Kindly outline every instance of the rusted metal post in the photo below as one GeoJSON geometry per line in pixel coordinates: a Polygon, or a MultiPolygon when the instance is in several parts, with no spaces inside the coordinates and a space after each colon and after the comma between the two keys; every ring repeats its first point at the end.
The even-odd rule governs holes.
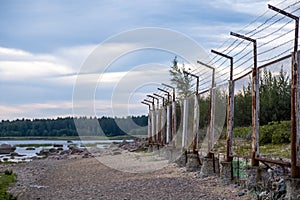
{"type": "Polygon", "coordinates": [[[199,76],[196,75],[188,72],[186,71],[182,71],[186,74],[194,77],[195,79],[196,77],[196,91],[194,101],[194,111],[193,128],[193,136],[192,149],[193,153],[197,153],[197,145],[198,147],[197,141],[198,135],[199,117],[199,113],[198,98],[199,80],[199,76]]]}
{"type": "Polygon", "coordinates": [[[213,50],[211,50],[211,52],[226,58],[230,60],[230,75],[228,83],[228,92],[229,90],[228,97],[227,117],[227,128],[226,147],[226,160],[227,162],[231,162],[233,160],[232,153],[232,142],[234,122],[234,84],[232,80],[233,80],[233,57],[227,55],[217,51],[213,50]]]}
{"type": "Polygon", "coordinates": [[[295,30],[294,47],[294,51],[292,54],[292,77],[291,100],[291,178],[300,178],[300,103],[300,93],[299,88],[300,84],[299,63],[300,59],[299,58],[298,46],[299,26],[299,17],[280,9],[275,7],[271,5],[268,5],[268,8],[288,17],[295,20],[295,30]]]}
{"type": "Polygon", "coordinates": [[[157,109],[154,109],[153,112],[153,123],[155,123],[154,133],[153,138],[154,136],[154,142],[157,146],[158,144],[158,134],[160,130],[160,125],[158,117],[159,113],[159,99],[151,95],[146,95],[151,98],[152,98],[153,102],[155,99],[157,102],[157,109]]]}
{"type": "Polygon", "coordinates": [[[167,103],[166,101],[167,104],[170,103],[170,92],[166,90],[160,88],[156,88],[160,91],[163,92],[167,95],[167,103]]]}
{"type": "Polygon", "coordinates": [[[259,107],[259,70],[257,67],[257,49],[256,40],[236,33],[231,32],[230,34],[233,36],[249,41],[253,43],[253,51],[254,65],[252,73],[252,144],[251,161],[251,165],[254,166],[259,166],[259,161],[255,158],[259,157],[259,112],[260,114],[259,107]]]}
{"type": "Polygon", "coordinates": [[[176,126],[177,122],[176,117],[176,100],[175,91],[175,87],[173,87],[169,85],[162,83],[163,86],[167,87],[172,89],[172,117],[171,130],[172,134],[171,135],[172,143],[173,147],[175,147],[177,142],[176,139],[176,131],[177,133],[176,126]]]}
{"type": "Polygon", "coordinates": [[[292,128],[291,137],[291,177],[294,178],[300,178],[300,171],[299,158],[300,154],[299,145],[300,147],[299,140],[300,136],[299,125],[299,95],[299,72],[298,68],[299,62],[299,52],[297,52],[295,56],[294,52],[292,55],[292,84],[291,95],[292,93],[291,100],[291,124],[292,128]]]}
{"type": "Polygon", "coordinates": [[[152,94],[160,98],[162,98],[162,109],[161,107],[159,115],[160,124],[160,128],[159,126],[160,130],[158,136],[158,140],[160,144],[160,145],[164,145],[165,144],[165,140],[166,136],[165,137],[166,130],[165,132],[166,124],[166,119],[165,121],[166,111],[164,105],[165,101],[165,97],[162,96],[158,94],[154,93],[152,94]]]}
{"type": "Polygon", "coordinates": [[[297,87],[296,91],[297,95],[296,114],[297,121],[296,122],[296,138],[293,139],[294,143],[296,143],[295,153],[293,154],[296,154],[296,166],[292,166],[295,167],[295,172],[294,177],[300,178],[300,90],[300,72],[299,68],[300,58],[300,53],[298,50],[296,54],[296,59],[293,59],[296,61],[294,69],[295,67],[297,70],[297,87]]]}
{"type": "Polygon", "coordinates": [[[198,94],[195,94],[194,105],[194,114],[193,131],[194,135],[193,136],[193,152],[194,154],[198,153],[198,137],[199,121],[199,109],[198,98],[198,94]]]}
{"type": "Polygon", "coordinates": [[[142,101],[141,103],[147,105],[148,105],[148,109],[149,107],[148,112],[149,110],[148,115],[148,125],[147,129],[148,127],[147,131],[148,130],[147,134],[148,142],[148,146],[151,145],[151,125],[152,127],[151,122],[151,114],[150,112],[151,108],[151,104],[150,104],[146,102],[142,101]]]}
{"type": "Polygon", "coordinates": [[[232,153],[232,140],[233,136],[234,120],[234,82],[231,80],[227,81],[229,82],[228,88],[229,90],[228,101],[227,120],[227,130],[226,149],[226,161],[229,162],[233,160],[232,153]]]}
{"type": "Polygon", "coordinates": [[[169,92],[163,89],[159,88],[157,88],[159,91],[164,92],[167,96],[167,100],[166,104],[167,102],[166,109],[166,125],[165,142],[167,144],[169,144],[171,137],[170,139],[171,133],[171,122],[172,124],[171,120],[172,116],[171,115],[171,111],[170,96],[169,92]]]}
{"type": "Polygon", "coordinates": [[[152,106],[152,110],[149,110],[150,126],[151,131],[150,132],[149,142],[152,146],[154,142],[155,128],[155,119],[153,117],[153,113],[155,108],[153,99],[152,101],[150,101],[146,99],[143,101],[150,103],[152,106]]]}

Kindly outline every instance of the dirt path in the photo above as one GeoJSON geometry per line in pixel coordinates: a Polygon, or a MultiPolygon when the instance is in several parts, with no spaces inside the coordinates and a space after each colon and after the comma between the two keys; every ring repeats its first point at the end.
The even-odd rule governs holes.
{"type": "Polygon", "coordinates": [[[10,190],[13,194],[18,195],[18,199],[23,200],[32,200],[39,199],[43,200],[72,199],[76,200],[101,199],[196,199],[203,199],[207,200],[212,199],[243,199],[235,196],[241,188],[236,188],[232,185],[225,187],[218,186],[217,177],[213,177],[202,179],[196,177],[195,173],[188,173],[182,168],[178,168],[172,164],[165,168],[151,173],[143,173],[137,174],[121,172],[110,168],[102,164],[95,158],[79,158],[75,159],[55,160],[52,159],[38,160],[25,164],[21,164],[10,166],[1,166],[0,170],[7,168],[13,169],[18,175],[18,183],[10,190]]]}

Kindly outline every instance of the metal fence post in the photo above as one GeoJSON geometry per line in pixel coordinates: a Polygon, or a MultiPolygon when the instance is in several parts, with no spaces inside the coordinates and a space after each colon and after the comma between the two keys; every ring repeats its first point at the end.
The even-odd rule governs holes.
{"type": "Polygon", "coordinates": [[[188,99],[184,99],[183,110],[183,125],[182,140],[182,148],[183,150],[186,146],[186,142],[188,129],[188,108],[189,110],[188,105],[188,99]]]}
{"type": "Polygon", "coordinates": [[[167,117],[166,124],[167,122],[166,135],[166,144],[169,144],[170,140],[171,132],[171,122],[172,124],[171,120],[172,116],[171,115],[171,105],[169,105],[171,104],[167,105],[167,117]]]}
{"type": "Polygon", "coordinates": [[[172,143],[173,147],[176,147],[177,143],[176,132],[177,134],[177,125],[176,110],[176,101],[172,101],[172,116],[171,131],[172,143]]]}
{"type": "Polygon", "coordinates": [[[232,161],[233,157],[232,156],[232,140],[233,136],[234,120],[234,82],[231,80],[227,81],[229,82],[228,88],[229,90],[228,101],[227,120],[227,128],[226,149],[226,158],[227,162],[228,162],[232,161]]]}

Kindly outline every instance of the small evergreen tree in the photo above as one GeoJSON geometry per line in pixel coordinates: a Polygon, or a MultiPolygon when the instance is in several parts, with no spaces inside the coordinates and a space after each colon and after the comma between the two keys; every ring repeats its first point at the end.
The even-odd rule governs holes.
{"type": "Polygon", "coordinates": [[[178,65],[177,56],[175,56],[170,70],[169,71],[171,77],[170,79],[171,83],[175,85],[176,86],[177,98],[178,99],[182,99],[187,97],[191,95],[192,93],[192,88],[191,77],[186,74],[183,73],[184,70],[186,70],[183,62],[182,67],[179,67],[178,65]]]}

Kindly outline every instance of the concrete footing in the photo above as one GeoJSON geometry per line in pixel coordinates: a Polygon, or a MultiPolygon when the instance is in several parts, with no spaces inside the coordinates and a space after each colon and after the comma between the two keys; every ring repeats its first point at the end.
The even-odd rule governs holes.
{"type": "Polygon", "coordinates": [[[186,151],[183,150],[181,153],[181,154],[177,160],[174,162],[180,167],[185,167],[186,165],[187,159],[187,155],[186,151]]]}
{"type": "Polygon", "coordinates": [[[285,198],[287,200],[299,200],[300,198],[300,179],[298,178],[288,178],[284,181],[286,182],[286,186],[287,192],[285,198]]]}
{"type": "Polygon", "coordinates": [[[227,162],[223,161],[222,163],[221,161],[220,172],[220,184],[225,185],[229,185],[231,183],[232,179],[232,162],[227,162]]]}
{"type": "Polygon", "coordinates": [[[245,185],[247,189],[251,189],[255,187],[256,187],[258,180],[257,176],[258,168],[260,167],[255,166],[251,166],[250,168],[250,166],[246,169],[246,173],[247,179],[246,177],[245,185]]]}
{"type": "Polygon", "coordinates": [[[171,146],[169,146],[165,147],[166,156],[164,157],[169,160],[170,163],[174,161],[175,157],[174,159],[174,154],[175,148],[171,146]]]}
{"type": "Polygon", "coordinates": [[[186,170],[191,172],[194,171],[199,171],[201,169],[200,160],[198,153],[188,153],[187,156],[186,170]]]}
{"type": "Polygon", "coordinates": [[[148,153],[154,152],[153,151],[153,147],[154,146],[150,145],[148,147],[148,153]]]}
{"type": "Polygon", "coordinates": [[[218,159],[208,158],[203,158],[203,161],[201,169],[200,176],[202,178],[210,176],[213,176],[217,174],[218,172],[219,174],[219,163],[218,165],[219,160],[218,159]],[[214,171],[214,167],[215,165],[215,169],[214,171]],[[214,160],[215,164],[213,162],[214,160]]]}
{"type": "Polygon", "coordinates": [[[154,144],[153,146],[152,144],[153,152],[157,152],[159,150],[159,146],[156,144],[154,144]]]}
{"type": "Polygon", "coordinates": [[[267,168],[263,167],[255,166],[249,166],[246,170],[246,174],[247,178],[245,182],[245,186],[249,189],[256,187],[258,184],[262,184],[268,177],[267,168]]]}

